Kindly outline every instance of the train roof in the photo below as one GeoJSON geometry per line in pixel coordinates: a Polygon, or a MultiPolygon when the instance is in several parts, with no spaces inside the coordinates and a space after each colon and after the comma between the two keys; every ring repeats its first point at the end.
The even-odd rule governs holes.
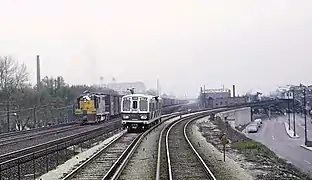
{"type": "Polygon", "coordinates": [[[122,96],[118,94],[110,94],[106,92],[92,92],[86,91],[82,93],[81,92],[80,96],[93,95],[107,95],[118,96],[122,96]]]}
{"type": "MultiPolygon", "coordinates": [[[[157,96],[148,95],[144,94],[129,94],[127,95],[122,96],[125,97],[144,97],[150,99],[157,97],[157,96]]],[[[158,97],[159,100],[162,98],[158,97]]]]}

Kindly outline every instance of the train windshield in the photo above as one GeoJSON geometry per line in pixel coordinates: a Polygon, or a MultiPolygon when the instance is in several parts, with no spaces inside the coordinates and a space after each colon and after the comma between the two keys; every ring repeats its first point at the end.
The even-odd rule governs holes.
{"type": "Polygon", "coordinates": [[[141,99],[139,104],[140,110],[141,111],[148,111],[148,101],[147,100],[143,100],[141,99]]]}
{"type": "Polygon", "coordinates": [[[128,99],[124,99],[123,104],[123,111],[130,111],[130,109],[131,105],[130,107],[131,101],[128,99]]]}

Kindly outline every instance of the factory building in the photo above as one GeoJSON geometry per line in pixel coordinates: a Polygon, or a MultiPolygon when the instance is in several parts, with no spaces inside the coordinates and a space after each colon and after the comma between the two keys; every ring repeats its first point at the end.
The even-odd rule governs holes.
{"type": "Polygon", "coordinates": [[[231,97],[231,93],[230,89],[225,88],[217,89],[209,89],[201,88],[200,97],[201,105],[206,108],[215,108],[233,105],[246,103],[247,101],[247,97],[239,97],[235,96],[235,85],[233,85],[233,94],[231,97]]]}

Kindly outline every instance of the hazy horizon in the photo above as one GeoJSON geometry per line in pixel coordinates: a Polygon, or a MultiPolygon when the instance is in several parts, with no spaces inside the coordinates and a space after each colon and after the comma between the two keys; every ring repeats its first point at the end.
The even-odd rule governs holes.
{"type": "Polygon", "coordinates": [[[180,96],[196,97],[201,86],[205,85],[210,88],[219,88],[223,85],[231,89],[234,83],[238,94],[242,94],[251,90],[265,92],[274,91],[277,86],[288,84],[311,83],[309,78],[312,55],[310,49],[312,42],[312,1],[304,0],[299,1],[283,0],[243,0],[239,1],[223,0],[218,1],[204,0],[187,1],[187,0],[156,1],[136,0],[132,1],[74,0],[58,0],[50,1],[30,0],[26,1],[2,0],[0,4],[1,9],[0,14],[0,56],[10,55],[14,58],[25,63],[30,74],[30,79],[33,85],[36,81],[36,55],[40,55],[41,63],[41,77],[62,75],[68,84],[91,84],[100,83],[100,76],[104,76],[104,82],[109,83],[113,77],[118,81],[122,82],[143,81],[148,88],[156,88],[156,80],[159,79],[162,91],[180,96]]]}

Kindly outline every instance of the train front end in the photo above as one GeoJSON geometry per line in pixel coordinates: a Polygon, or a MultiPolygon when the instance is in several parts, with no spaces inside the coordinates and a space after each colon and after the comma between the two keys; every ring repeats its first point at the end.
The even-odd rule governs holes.
{"type": "Polygon", "coordinates": [[[161,113],[159,103],[152,96],[136,94],[132,94],[130,95],[126,95],[122,97],[121,106],[122,126],[125,128],[130,132],[139,132],[144,131],[159,121],[161,113]]]}
{"type": "Polygon", "coordinates": [[[75,114],[76,118],[80,123],[81,124],[86,124],[89,122],[94,122],[96,119],[96,111],[97,111],[95,107],[95,99],[91,97],[93,96],[84,95],[77,98],[77,105],[78,105],[76,109],[75,110],[75,114]]]}

